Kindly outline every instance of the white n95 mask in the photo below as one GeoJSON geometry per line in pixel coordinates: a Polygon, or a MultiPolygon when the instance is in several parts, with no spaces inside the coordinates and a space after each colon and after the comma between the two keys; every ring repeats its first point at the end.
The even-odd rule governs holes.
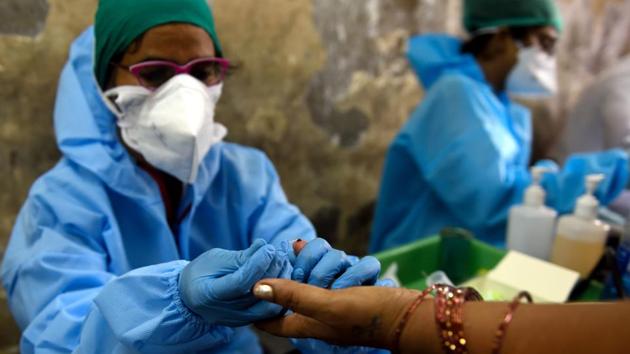
{"type": "Polygon", "coordinates": [[[519,48],[518,63],[509,75],[506,85],[507,92],[512,96],[524,98],[538,99],[549,97],[557,93],[558,89],[557,76],[557,61],[555,57],[546,53],[545,51],[535,46],[519,48]]]}
{"type": "Polygon", "coordinates": [[[121,130],[122,138],[127,145],[141,154],[154,167],[170,174],[185,183],[193,183],[197,176],[199,166],[211,147],[222,140],[227,134],[227,129],[222,125],[214,122],[215,107],[222,93],[222,84],[209,87],[190,75],[177,75],[153,92],[139,86],[120,86],[105,92],[105,100],[118,118],[117,123],[121,130]]]}

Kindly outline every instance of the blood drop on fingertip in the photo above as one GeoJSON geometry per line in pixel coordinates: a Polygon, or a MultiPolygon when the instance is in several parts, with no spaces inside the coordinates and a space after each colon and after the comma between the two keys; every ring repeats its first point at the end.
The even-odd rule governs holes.
{"type": "Polygon", "coordinates": [[[297,239],[293,244],[293,249],[296,256],[299,255],[299,254],[305,246],[306,246],[307,242],[301,239],[297,239]]]}

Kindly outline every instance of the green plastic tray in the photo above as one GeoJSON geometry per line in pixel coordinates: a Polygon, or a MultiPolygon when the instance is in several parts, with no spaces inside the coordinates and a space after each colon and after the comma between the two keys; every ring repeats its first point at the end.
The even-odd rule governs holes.
{"type": "MultiPolygon", "coordinates": [[[[395,261],[398,265],[397,277],[405,288],[421,290],[426,288],[426,277],[437,270],[443,270],[455,284],[460,284],[486,273],[495,267],[507,253],[507,251],[493,247],[471,237],[467,232],[460,230],[449,230],[438,236],[419,240],[401,247],[382,252],[375,255],[380,261],[385,272],[395,261]]],[[[589,288],[579,300],[584,301],[599,300],[603,287],[598,283],[592,282],[589,288]]]]}

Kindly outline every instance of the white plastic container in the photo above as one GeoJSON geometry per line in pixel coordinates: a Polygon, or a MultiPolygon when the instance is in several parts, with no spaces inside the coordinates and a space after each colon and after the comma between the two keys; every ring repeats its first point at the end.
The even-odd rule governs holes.
{"type": "Polygon", "coordinates": [[[587,193],[579,199],[574,214],[562,217],[559,221],[557,235],[551,259],[553,263],[577,271],[582,279],[588,277],[603,255],[609,230],[609,226],[597,219],[599,203],[593,194],[597,186],[603,179],[604,175],[592,175],[587,177],[587,193]]]}
{"type": "Polygon", "coordinates": [[[507,237],[507,246],[510,250],[514,250],[544,260],[549,260],[553,244],[557,214],[556,210],[546,207],[544,203],[546,194],[544,190],[540,185],[540,180],[542,176],[548,170],[538,167],[534,167],[531,172],[533,180],[532,185],[526,190],[523,205],[519,205],[511,208],[509,213],[507,237]]]}

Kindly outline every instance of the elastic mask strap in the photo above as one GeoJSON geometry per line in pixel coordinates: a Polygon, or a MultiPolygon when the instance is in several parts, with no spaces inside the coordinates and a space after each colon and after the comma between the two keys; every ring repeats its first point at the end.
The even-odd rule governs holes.
{"type": "MultiPolygon", "coordinates": [[[[92,63],[91,77],[100,97],[104,103],[111,113],[118,117],[121,116],[119,110],[111,101],[106,95],[106,92],[104,92],[99,83],[94,69],[94,63],[92,63]]],[[[94,42],[92,46],[92,58],[96,58],[96,43],[94,42]]]]}

